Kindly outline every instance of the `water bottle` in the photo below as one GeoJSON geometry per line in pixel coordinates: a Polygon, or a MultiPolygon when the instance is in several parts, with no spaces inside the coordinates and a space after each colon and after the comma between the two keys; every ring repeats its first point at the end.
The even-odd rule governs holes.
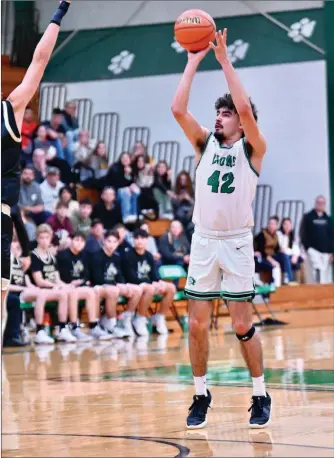
{"type": "Polygon", "coordinates": [[[189,320],[188,315],[183,315],[181,318],[181,324],[183,332],[188,332],[189,330],[189,320]]]}
{"type": "Polygon", "coordinates": [[[43,324],[45,331],[50,338],[51,336],[51,318],[49,313],[47,312],[45,312],[44,315],[44,319],[43,324]]]}

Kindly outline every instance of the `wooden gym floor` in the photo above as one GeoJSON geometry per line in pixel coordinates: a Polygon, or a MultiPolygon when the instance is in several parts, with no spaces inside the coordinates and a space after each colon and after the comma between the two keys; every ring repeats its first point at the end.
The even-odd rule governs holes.
{"type": "Polygon", "coordinates": [[[228,320],[220,319],[220,329],[211,333],[211,348],[208,378],[214,401],[213,410],[209,411],[207,428],[190,433],[185,430],[185,420],[194,390],[188,356],[187,338],[177,331],[166,337],[152,337],[149,342],[138,338],[133,342],[113,341],[107,344],[62,345],[52,348],[5,349],[3,360],[2,453],[5,457],[196,457],[267,457],[334,457],[334,451],[334,320],[333,309],[292,312],[284,315],[289,325],[260,331],[264,347],[267,386],[274,403],[271,427],[264,430],[252,431],[247,427],[251,394],[250,380],[239,352],[237,340],[229,330],[228,320]]]}

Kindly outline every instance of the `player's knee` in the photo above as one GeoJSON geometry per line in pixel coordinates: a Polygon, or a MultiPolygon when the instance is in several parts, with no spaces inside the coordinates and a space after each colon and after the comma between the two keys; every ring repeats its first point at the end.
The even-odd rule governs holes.
{"type": "Polygon", "coordinates": [[[167,283],[168,287],[167,285],[167,290],[169,293],[174,295],[176,291],[176,288],[174,284],[172,283],[167,283]]]}
{"type": "Polygon", "coordinates": [[[147,295],[152,295],[153,297],[154,293],[154,289],[153,285],[147,283],[143,285],[143,289],[144,293],[149,294],[147,295]]]}
{"type": "Polygon", "coordinates": [[[191,334],[195,334],[200,333],[204,331],[206,332],[207,331],[209,327],[207,322],[205,321],[199,320],[198,318],[194,317],[190,317],[189,322],[189,331],[191,334]]]}
{"type": "Polygon", "coordinates": [[[245,342],[251,339],[254,335],[255,331],[255,327],[248,324],[245,325],[243,324],[235,328],[236,336],[240,341],[245,342]]]}

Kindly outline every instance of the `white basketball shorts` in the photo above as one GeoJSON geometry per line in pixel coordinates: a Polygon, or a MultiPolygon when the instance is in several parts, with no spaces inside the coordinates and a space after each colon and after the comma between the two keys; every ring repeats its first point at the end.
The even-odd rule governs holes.
{"type": "Polygon", "coordinates": [[[189,298],[199,300],[209,300],[216,299],[221,297],[228,301],[251,301],[254,297],[254,281],[255,269],[253,243],[253,236],[250,230],[241,234],[222,237],[214,237],[197,231],[193,234],[191,247],[190,262],[185,292],[189,298]]]}

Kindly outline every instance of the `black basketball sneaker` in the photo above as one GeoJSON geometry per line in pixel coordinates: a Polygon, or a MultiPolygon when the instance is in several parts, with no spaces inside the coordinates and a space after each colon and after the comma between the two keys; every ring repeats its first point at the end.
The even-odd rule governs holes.
{"type": "Polygon", "coordinates": [[[266,396],[252,396],[252,404],[248,411],[251,411],[251,415],[249,423],[249,427],[256,429],[264,428],[270,423],[271,405],[271,399],[268,393],[266,393],[266,396]]]}
{"type": "Polygon", "coordinates": [[[207,411],[209,407],[211,407],[212,402],[212,398],[211,393],[207,389],[207,396],[201,395],[194,395],[192,404],[189,409],[189,414],[187,418],[186,425],[187,429],[197,429],[204,428],[207,423],[207,411]]]}

